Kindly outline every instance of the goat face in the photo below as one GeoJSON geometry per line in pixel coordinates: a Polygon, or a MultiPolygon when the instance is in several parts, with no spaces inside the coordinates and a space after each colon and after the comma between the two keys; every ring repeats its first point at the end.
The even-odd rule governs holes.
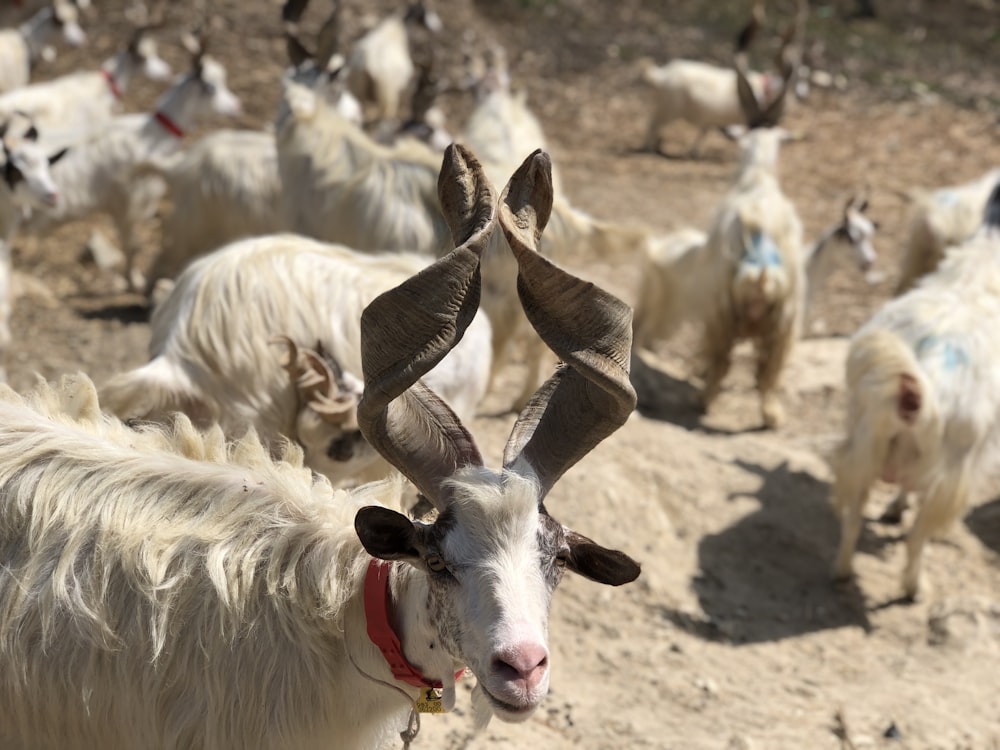
{"type": "Polygon", "coordinates": [[[41,204],[50,208],[58,204],[58,189],[50,173],[49,167],[64,155],[65,150],[48,157],[39,145],[29,140],[20,140],[11,145],[4,143],[3,148],[5,159],[2,172],[4,181],[20,203],[26,206],[41,204]]]}
{"type": "Polygon", "coordinates": [[[148,79],[155,81],[167,81],[171,75],[171,69],[168,63],[159,56],[155,42],[150,36],[142,35],[134,39],[128,48],[128,53],[136,65],[148,79]]]}
{"type": "Polygon", "coordinates": [[[635,579],[639,568],[622,553],[603,548],[557,523],[539,503],[539,488],[533,479],[506,470],[500,475],[478,466],[460,471],[451,483],[452,499],[433,523],[420,523],[383,508],[365,508],[357,515],[356,528],[367,551],[378,558],[404,560],[427,573],[430,631],[445,660],[432,668],[445,678],[455,661],[466,664],[478,678],[478,699],[503,721],[521,721],[531,716],[547,693],[549,684],[548,615],[552,595],[566,568],[602,583],[618,585],[635,579]]]}
{"type": "Polygon", "coordinates": [[[192,75],[193,80],[197,81],[202,96],[193,98],[192,106],[203,111],[212,112],[225,116],[238,116],[242,110],[240,101],[236,95],[228,88],[226,72],[223,66],[213,59],[207,56],[201,56],[192,75]]]}
{"type": "Polygon", "coordinates": [[[55,27],[61,30],[64,41],[70,46],[82,46],[86,41],[86,35],[78,22],[78,11],[76,5],[58,0],[52,6],[52,21],[55,27]]]}

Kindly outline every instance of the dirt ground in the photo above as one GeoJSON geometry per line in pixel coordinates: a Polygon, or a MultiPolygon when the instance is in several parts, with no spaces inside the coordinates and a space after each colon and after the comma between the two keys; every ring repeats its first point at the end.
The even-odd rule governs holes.
{"type": "MultiPolygon", "coordinates": [[[[811,335],[798,346],[784,380],[789,423],[776,432],[761,431],[747,359],[742,350],[721,398],[705,419],[693,411],[694,363],[688,335],[647,356],[638,383],[649,405],[563,478],[546,502],[560,520],[641,560],[644,572],[635,584],[612,590],[568,576],[554,600],[551,624],[552,694],[525,725],[494,724],[473,736],[467,694],[447,717],[426,717],[414,748],[488,748],[729,750],[1000,749],[1000,501],[987,488],[955,531],[929,547],[925,570],[928,592],[914,605],[897,601],[903,558],[900,528],[869,522],[860,543],[855,584],[836,589],[828,579],[839,528],[828,506],[830,472],[824,457],[839,438],[844,404],[843,361],[850,333],[889,297],[896,278],[907,213],[904,190],[963,182],[1000,163],[1000,8],[995,0],[876,0],[878,18],[849,20],[854,2],[813,3],[810,31],[818,68],[844,76],[846,89],[818,89],[788,112],[786,126],[803,137],[782,154],[781,178],[811,237],[835,219],[849,194],[870,187],[881,280],[865,280],[844,258],[818,295],[811,335]]],[[[439,0],[446,29],[439,41],[443,61],[457,65],[463,45],[498,40],[509,50],[515,85],[525,89],[544,126],[571,201],[595,215],[667,229],[706,225],[735,168],[735,145],[712,133],[698,162],[633,153],[645,130],[646,94],[635,82],[638,58],[695,57],[722,62],[749,3],[667,0],[439,0]]],[[[35,377],[84,370],[97,382],[145,360],[149,332],[142,300],[115,291],[111,276],[79,261],[82,243],[103,220],[16,242],[14,260],[24,294],[16,304],[6,367],[13,387],[26,389],[35,377]]],[[[247,111],[235,125],[262,128],[274,113],[284,58],[276,0],[214,0],[211,50],[224,62],[247,111]]],[[[64,53],[39,76],[95,65],[115,47],[124,27],[120,0],[97,1],[100,19],[89,16],[90,46],[64,53]]],[[[471,429],[496,464],[514,417],[490,415],[506,402],[504,391],[491,395],[471,429]]],[[[391,3],[345,0],[345,43],[391,3]]],[[[628,300],[637,282],[634,266],[618,265],[594,271],[628,300]]],[[[663,133],[666,150],[681,153],[694,138],[695,129],[679,124],[663,133]]],[[[158,91],[149,83],[136,82],[129,109],[149,108],[158,91]]],[[[470,102],[455,94],[444,101],[456,133],[470,102]]],[[[162,33],[163,54],[178,68],[185,62],[170,28],[162,33]]],[[[331,2],[315,0],[303,23],[315,29],[331,2]]],[[[874,520],[891,494],[879,487],[867,514],[874,520]]],[[[144,233],[150,255],[159,239],[155,220],[144,233]]],[[[170,18],[182,19],[193,3],[173,2],[170,18]]]]}

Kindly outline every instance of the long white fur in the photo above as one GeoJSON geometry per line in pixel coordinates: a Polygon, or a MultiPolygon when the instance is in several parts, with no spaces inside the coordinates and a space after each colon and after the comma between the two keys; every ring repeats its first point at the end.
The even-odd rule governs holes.
{"type": "Polygon", "coordinates": [[[17,111],[31,116],[47,142],[56,143],[79,141],[107,125],[123,106],[118,96],[126,93],[132,78],[137,72],[142,72],[152,80],[164,80],[170,75],[170,68],[157,54],[155,42],[148,36],[140,40],[139,47],[142,59],[138,59],[127,50],[123,49],[105,61],[99,70],[74,72],[51,80],[23,86],[0,95],[0,117],[7,117],[17,111]],[[117,96],[106,76],[110,76],[118,91],[117,96]]]}
{"type": "MultiPolygon", "coordinates": [[[[371,114],[368,119],[374,121],[393,121],[399,118],[402,95],[412,81],[415,69],[410,50],[406,18],[406,8],[386,17],[354,44],[347,60],[349,90],[363,105],[369,107],[371,114]]],[[[439,20],[431,23],[439,25],[439,20]]]]}
{"type": "MultiPolygon", "coordinates": [[[[11,340],[10,321],[13,303],[10,286],[13,273],[11,251],[11,244],[24,217],[44,205],[52,205],[58,198],[58,189],[50,173],[49,156],[44,147],[30,140],[11,134],[3,138],[8,150],[6,157],[15,164],[23,177],[12,191],[6,180],[0,180],[0,355],[5,351],[11,340]]],[[[0,380],[6,380],[6,370],[0,364],[0,380]]]]}
{"type": "MultiPolygon", "coordinates": [[[[365,635],[359,587],[368,559],[354,533],[352,519],[359,506],[394,500],[399,485],[373,484],[347,494],[303,468],[296,449],[276,464],[252,435],[227,449],[218,430],[201,436],[182,418],[171,432],[147,429],[137,433],[101,415],[92,384],[81,375],[25,401],[5,387],[0,394],[3,425],[0,522],[0,746],[74,749],[78,748],[198,747],[205,748],[375,748],[404,726],[408,703],[397,693],[367,679],[352,664],[379,677],[387,671],[365,635]]],[[[419,608],[427,595],[406,565],[394,571],[394,593],[400,609],[419,608]]]]}
{"type": "Polygon", "coordinates": [[[961,244],[975,233],[981,223],[983,211],[991,190],[1000,180],[1000,168],[994,168],[974,180],[957,185],[917,193],[909,220],[908,234],[902,260],[900,277],[896,289],[897,294],[903,293],[915,285],[919,278],[935,269],[950,247],[961,244]]]}
{"type": "MultiPolygon", "coordinates": [[[[137,249],[134,234],[139,222],[154,213],[164,189],[162,183],[149,175],[132,180],[133,170],[143,162],[170,155],[180,148],[180,139],[157,120],[154,113],[118,115],[102,132],[75,147],[54,167],[53,174],[62,191],[61,201],[54,210],[35,213],[26,228],[39,231],[96,214],[105,214],[112,219],[126,257],[126,279],[135,288],[141,288],[144,282],[134,264],[137,249]]],[[[155,111],[165,115],[183,131],[189,129],[208,112],[232,115],[239,113],[239,101],[226,85],[225,69],[216,61],[205,56],[201,62],[201,76],[211,80],[212,87],[210,91],[195,74],[185,74],[160,98],[155,111]]]]}
{"type": "Polygon", "coordinates": [[[31,74],[31,66],[40,56],[44,47],[60,36],[60,26],[56,23],[55,6],[59,4],[58,13],[65,22],[62,27],[61,36],[70,44],[81,44],[85,37],[77,22],[77,12],[75,7],[61,0],[56,0],[50,6],[40,10],[16,28],[0,29],[0,92],[6,92],[28,84],[31,74]]]}
{"type": "MultiPolygon", "coordinates": [[[[300,406],[294,385],[281,364],[282,349],[271,343],[273,336],[286,335],[301,347],[314,348],[318,341],[347,374],[361,380],[360,313],[373,298],[429,264],[430,256],[399,253],[372,255],[288,234],[240,240],[194,262],[182,273],[168,298],[153,313],[149,364],[111,379],[101,390],[105,406],[121,418],[162,418],[172,410],[182,410],[201,423],[219,422],[227,435],[238,436],[252,426],[268,445],[278,444],[283,436],[295,437],[300,406]]],[[[480,314],[456,348],[424,379],[463,418],[470,421],[487,387],[490,364],[490,325],[480,314]]],[[[358,471],[385,472],[383,462],[339,463],[326,458],[327,442],[316,436],[317,445],[307,445],[306,461],[334,481],[355,478],[358,471]]],[[[374,452],[369,449],[368,462],[376,461],[374,452]]]]}
{"type": "Polygon", "coordinates": [[[777,158],[784,132],[777,128],[753,129],[741,139],[741,162],[734,185],[723,200],[712,223],[705,248],[707,279],[702,296],[704,304],[706,370],[703,397],[706,408],[716,397],[730,365],[731,350],[737,339],[753,339],[757,350],[757,385],[764,425],[775,428],[783,420],[783,410],[776,395],[780,374],[801,328],[806,287],[801,222],[793,205],[781,189],[777,174],[777,158]],[[751,248],[755,238],[761,247],[751,248]],[[758,250],[764,257],[755,257],[758,250]]]}
{"type": "MultiPolygon", "coordinates": [[[[450,232],[441,214],[437,196],[437,177],[440,170],[440,155],[412,139],[402,139],[395,148],[379,144],[308,88],[290,81],[285,84],[283,116],[279,118],[276,136],[287,230],[365,251],[391,250],[412,251],[437,256],[452,248],[450,232]]],[[[493,363],[495,376],[506,361],[504,354],[514,342],[529,342],[526,358],[530,370],[513,402],[519,409],[539,385],[543,348],[524,317],[516,294],[514,262],[501,233],[495,232],[484,260],[483,306],[493,329],[493,363]]],[[[648,236],[647,228],[596,219],[572,207],[566,198],[557,194],[542,243],[542,253],[561,262],[579,263],[631,258],[648,236]]],[[[502,185],[525,157],[539,146],[533,137],[525,140],[505,137],[492,141],[492,134],[514,131],[526,134],[530,129],[500,126],[475,141],[503,163],[482,162],[488,177],[502,185]]]]}
{"type": "MultiPolygon", "coordinates": [[[[697,126],[701,129],[697,140],[690,150],[691,155],[695,155],[703,137],[710,128],[720,128],[746,124],[737,93],[737,78],[735,70],[731,66],[723,67],[704,62],[685,59],[675,59],[661,66],[648,62],[642,69],[641,80],[649,86],[651,110],[644,146],[645,150],[660,151],[661,132],[666,125],[677,120],[685,121],[697,126]]],[[[752,71],[746,76],[759,102],[769,102],[781,85],[780,77],[752,71]]]]}
{"type": "Polygon", "coordinates": [[[922,554],[925,541],[944,530],[964,512],[984,470],[984,462],[995,455],[1000,434],[1000,372],[995,332],[1000,322],[1000,220],[948,254],[936,271],[924,277],[913,290],[890,302],[857,332],[851,344],[847,365],[848,404],[845,437],[835,457],[834,505],[842,522],[842,537],[834,572],[842,578],[852,575],[852,559],[862,523],[862,511],[872,484],[879,478],[898,484],[903,492],[917,492],[919,508],[907,540],[907,559],[902,581],[905,596],[918,595],[922,554]]]}

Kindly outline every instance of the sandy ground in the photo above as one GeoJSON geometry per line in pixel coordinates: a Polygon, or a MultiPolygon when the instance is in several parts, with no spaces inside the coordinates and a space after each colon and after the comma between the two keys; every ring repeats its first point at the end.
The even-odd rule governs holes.
{"type": "MultiPolygon", "coordinates": [[[[470,748],[783,750],[901,748],[912,750],[987,750],[1000,748],[1000,503],[985,489],[963,523],[928,549],[925,576],[930,589],[917,604],[897,601],[903,558],[900,529],[869,522],[860,543],[857,583],[836,589],[828,577],[839,528],[828,506],[830,472],[824,457],[839,438],[844,401],[842,370],[848,335],[888,298],[895,280],[908,207],[900,191],[963,181],[1000,163],[997,4],[982,0],[947,4],[951,12],[927,2],[884,2],[879,20],[845,22],[851,3],[816,6],[813,19],[827,69],[847,75],[847,91],[818,91],[788,114],[787,126],[804,136],[782,156],[781,176],[812,237],[833,220],[849,195],[868,184],[877,221],[880,282],[868,283],[843,259],[818,296],[813,335],[798,346],[784,380],[788,424],[776,432],[761,431],[746,352],[742,350],[722,396],[705,419],[693,410],[695,364],[690,334],[646,355],[637,380],[648,406],[566,475],[546,504],[562,521],[641,560],[644,572],[636,583],[616,590],[568,577],[555,597],[551,622],[552,692],[537,714],[521,726],[496,723],[473,737],[467,694],[448,717],[427,717],[414,748],[470,748]]],[[[664,230],[689,225],[705,227],[734,170],[735,146],[713,133],[699,162],[633,154],[646,126],[643,90],[633,83],[637,57],[697,56],[722,59],[743,4],[624,1],[619,3],[447,0],[442,45],[446,59],[459,60],[462,41],[499,40],[510,50],[516,84],[525,87],[550,136],[552,152],[572,202],[598,216],[640,222],[664,230]]],[[[13,386],[82,369],[98,381],[144,361],[149,332],[141,299],[115,292],[112,277],[78,261],[82,244],[103,220],[16,242],[15,264],[26,292],[17,302],[6,366],[13,386]]],[[[237,125],[261,128],[273,114],[284,56],[274,0],[217,0],[212,49],[224,61],[247,110],[237,125]]],[[[114,46],[123,26],[119,1],[108,0],[100,22],[91,20],[91,47],[64,54],[39,75],[95,64],[114,46]]],[[[491,395],[472,428],[490,461],[498,463],[513,416],[489,416],[505,403],[504,390],[491,395]]],[[[628,300],[637,282],[633,265],[590,269],[628,300]]],[[[389,4],[347,1],[347,39],[376,11],[389,4]]],[[[696,132],[682,124],[664,134],[667,150],[683,152],[696,132]]],[[[157,89],[139,83],[129,108],[149,107],[157,89]]],[[[469,103],[458,95],[446,103],[457,131],[469,103]]],[[[879,487],[868,513],[874,519],[892,494],[879,487]]],[[[166,32],[164,53],[178,66],[184,58],[166,32]]],[[[306,23],[317,23],[329,0],[316,0],[306,23]]],[[[159,239],[155,220],[144,233],[151,254],[159,239]]]]}

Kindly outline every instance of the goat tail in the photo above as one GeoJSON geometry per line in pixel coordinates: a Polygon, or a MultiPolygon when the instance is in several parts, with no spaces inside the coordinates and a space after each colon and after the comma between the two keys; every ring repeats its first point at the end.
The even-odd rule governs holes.
{"type": "Polygon", "coordinates": [[[187,414],[196,424],[209,422],[212,417],[209,409],[185,374],[163,357],[157,357],[145,365],[113,377],[100,389],[99,400],[103,409],[123,420],[133,419],[163,421],[173,412],[181,411],[187,414]]]}
{"type": "Polygon", "coordinates": [[[848,416],[847,439],[838,452],[837,473],[850,472],[870,482],[878,478],[906,487],[917,482],[927,469],[926,463],[938,454],[941,440],[941,420],[932,383],[927,379],[909,344],[893,331],[876,329],[861,334],[851,345],[847,363],[848,416]]]}

